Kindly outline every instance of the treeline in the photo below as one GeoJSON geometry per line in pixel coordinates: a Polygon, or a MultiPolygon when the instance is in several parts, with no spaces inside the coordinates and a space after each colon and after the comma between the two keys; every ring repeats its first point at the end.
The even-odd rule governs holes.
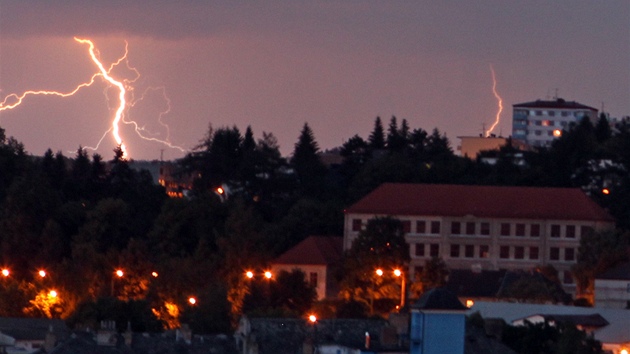
{"type": "MultiPolygon", "coordinates": [[[[71,324],[90,325],[115,314],[123,328],[131,320],[134,330],[155,330],[188,321],[196,332],[227,331],[240,313],[256,307],[244,273],[248,268],[260,273],[272,259],[309,235],[343,235],[343,209],[384,182],[516,185],[583,188],[617,219],[620,230],[630,228],[630,181],[630,123],[624,121],[611,128],[603,115],[594,127],[587,119],[569,128],[550,148],[519,152],[510,142],[499,151],[484,153],[477,161],[456,156],[448,138],[437,130],[410,129],[407,121],[391,118],[386,129],[378,116],[368,137],[353,136],[341,146],[323,154],[308,123],[302,128],[290,157],[281,156],[276,138],[265,131],[257,140],[249,126],[243,134],[237,127],[210,128],[194,150],[178,162],[180,175],[195,177],[189,198],[169,199],[162,187],[154,184],[149,172],[132,170],[119,147],[115,149],[109,161],[96,154],[90,156],[80,147],[72,158],[48,150],[43,157],[28,156],[23,145],[0,130],[0,263],[12,272],[10,276],[0,280],[0,316],[46,316],[67,318],[71,324]],[[339,154],[342,162],[327,164],[323,156],[339,154]],[[43,295],[53,287],[60,293],[55,301],[43,295]],[[491,156],[498,162],[493,165],[483,163],[481,158],[491,156]],[[45,268],[49,275],[41,280],[35,272],[45,268]],[[124,269],[124,277],[115,277],[115,269],[124,269]],[[217,195],[217,186],[227,189],[227,194],[217,195]],[[192,295],[198,300],[193,307],[187,301],[192,295]]],[[[295,299],[275,300],[274,307],[295,315],[309,305],[289,306],[295,299]]]]}

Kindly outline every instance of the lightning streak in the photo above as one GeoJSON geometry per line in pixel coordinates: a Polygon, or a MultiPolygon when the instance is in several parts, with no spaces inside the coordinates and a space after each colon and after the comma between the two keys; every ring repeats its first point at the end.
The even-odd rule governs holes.
{"type": "Polygon", "coordinates": [[[498,111],[497,111],[494,123],[491,126],[485,133],[485,135],[487,138],[498,124],[499,124],[500,120],[500,116],[502,112],[503,108],[503,101],[501,97],[499,95],[496,90],[496,86],[497,84],[495,72],[493,68],[492,64],[490,64],[490,69],[491,71],[493,84],[492,89],[494,95],[498,102],[498,111]]]}
{"type": "Polygon", "coordinates": [[[160,143],[183,152],[187,151],[183,148],[172,144],[169,140],[170,131],[168,125],[162,121],[163,116],[170,112],[170,101],[166,95],[164,87],[155,88],[151,87],[145,91],[140,99],[136,100],[133,97],[133,83],[140,78],[140,73],[134,68],[130,66],[127,60],[128,49],[125,45],[125,54],[114,62],[106,69],[98,56],[98,51],[91,40],[74,37],[74,40],[79,43],[88,45],[90,58],[99,70],[93,75],[89,81],[78,85],[72,90],[68,92],[64,92],[41,90],[30,90],[25,92],[20,95],[13,93],[6,96],[0,104],[0,112],[13,109],[21,105],[27,96],[48,95],[52,95],[62,97],[68,97],[73,95],[82,89],[93,85],[97,77],[101,77],[110,85],[118,90],[118,102],[110,128],[103,134],[95,147],[86,147],[87,149],[96,150],[107,135],[111,133],[115,141],[121,148],[124,154],[124,158],[128,156],[127,149],[122,140],[119,127],[121,123],[133,125],[135,132],[141,139],[160,143]],[[167,105],[167,109],[159,113],[158,122],[166,131],[166,139],[145,136],[143,133],[145,129],[139,126],[137,122],[125,119],[129,114],[129,110],[138,102],[144,99],[145,94],[150,90],[159,90],[167,105]],[[112,70],[123,62],[127,67],[127,69],[135,74],[135,79],[117,80],[111,75],[112,70]],[[130,95],[129,100],[127,95],[130,95]]]}

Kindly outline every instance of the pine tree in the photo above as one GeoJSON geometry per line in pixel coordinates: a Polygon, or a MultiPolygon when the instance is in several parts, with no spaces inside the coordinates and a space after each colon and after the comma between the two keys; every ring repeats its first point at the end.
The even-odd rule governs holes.
{"type": "Polygon", "coordinates": [[[377,116],[374,124],[374,128],[368,139],[369,147],[373,150],[379,150],[385,148],[385,135],[383,126],[381,120],[380,116],[377,116]]]}

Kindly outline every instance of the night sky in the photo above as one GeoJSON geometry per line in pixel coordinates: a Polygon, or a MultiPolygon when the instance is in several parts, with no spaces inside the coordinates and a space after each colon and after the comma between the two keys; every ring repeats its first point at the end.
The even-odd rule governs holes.
{"type": "MultiPolygon", "coordinates": [[[[511,105],[556,96],[605,110],[613,117],[630,116],[630,2],[626,0],[484,1],[270,1],[260,2],[214,1],[55,1],[0,0],[0,101],[10,94],[33,90],[54,90],[68,92],[98,71],[88,54],[88,47],[73,40],[74,36],[92,39],[106,68],[123,55],[128,42],[128,68],[122,63],[111,72],[116,79],[136,79],[128,96],[137,98],[124,119],[136,121],[142,134],[189,150],[203,138],[210,124],[215,128],[237,125],[242,131],[251,124],[256,139],[265,131],[276,135],[284,155],[290,154],[305,122],[309,123],[322,150],[339,146],[356,133],[367,139],[377,115],[387,124],[392,115],[408,121],[411,128],[440,129],[457,146],[457,135],[478,135],[493,122],[499,105],[492,91],[491,65],[496,73],[496,90],[503,100],[504,110],[494,134],[511,134],[511,105]]],[[[48,147],[72,157],[79,146],[94,147],[109,129],[118,101],[116,90],[98,77],[93,85],[70,97],[28,96],[17,109],[0,111],[0,126],[24,144],[29,154],[42,155],[48,147]]],[[[122,124],[120,133],[132,159],[151,159],[183,157],[184,151],[153,141],[143,141],[129,124],[122,124]]],[[[96,152],[111,160],[116,141],[107,133],[96,152]]]]}

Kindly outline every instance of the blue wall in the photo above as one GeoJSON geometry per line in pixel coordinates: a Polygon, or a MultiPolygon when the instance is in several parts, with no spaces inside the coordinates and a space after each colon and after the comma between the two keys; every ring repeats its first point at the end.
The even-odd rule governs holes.
{"type": "Polygon", "coordinates": [[[410,337],[411,341],[410,354],[464,354],[465,323],[465,317],[463,313],[425,312],[417,312],[413,311],[411,318],[411,328],[410,337]]]}

